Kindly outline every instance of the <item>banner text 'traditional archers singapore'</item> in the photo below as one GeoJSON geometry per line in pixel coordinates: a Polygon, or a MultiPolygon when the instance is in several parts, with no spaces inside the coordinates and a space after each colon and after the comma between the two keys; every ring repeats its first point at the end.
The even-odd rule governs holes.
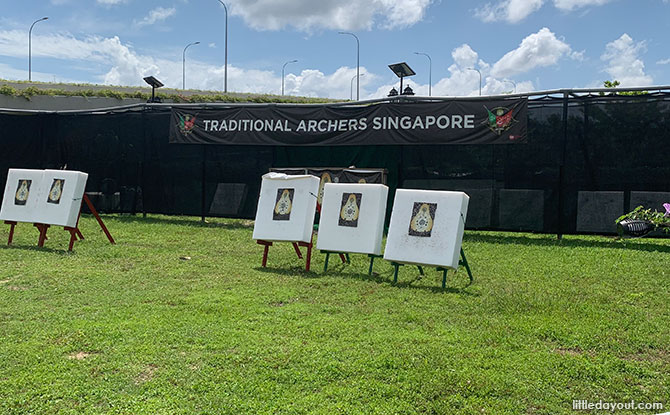
{"type": "Polygon", "coordinates": [[[170,143],[256,145],[352,145],[463,144],[516,143],[525,141],[527,128],[527,99],[493,101],[465,100],[433,103],[388,103],[359,107],[297,106],[245,106],[211,110],[173,109],[170,130],[170,143]]]}

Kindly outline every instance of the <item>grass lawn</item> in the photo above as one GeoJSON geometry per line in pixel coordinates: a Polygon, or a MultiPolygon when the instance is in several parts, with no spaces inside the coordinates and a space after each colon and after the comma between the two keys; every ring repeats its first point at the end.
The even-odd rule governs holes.
{"type": "MultiPolygon", "coordinates": [[[[464,270],[449,273],[446,291],[441,289],[441,274],[432,269],[420,280],[414,267],[401,267],[398,285],[392,285],[392,267],[382,259],[375,262],[376,275],[367,276],[368,257],[352,254],[352,264],[345,266],[332,256],[327,274],[322,273],[324,254],[314,253],[312,272],[304,272],[289,243],[272,246],[267,269],[260,268],[262,248],[251,239],[251,221],[213,219],[202,225],[197,218],[154,216],[148,218],[103,216],[118,245],[110,245],[91,216],[84,216],[80,225],[87,240],[75,244],[75,254],[65,253],[69,235],[60,228],[51,228],[45,248],[36,249],[37,231],[29,224],[18,224],[13,247],[4,246],[10,226],[0,224],[0,374],[0,414],[414,414],[572,414],[572,400],[662,402],[670,411],[670,239],[643,239],[620,241],[603,237],[569,236],[559,241],[552,235],[482,232],[466,232],[464,247],[476,281],[470,287],[464,270]]],[[[616,413],[657,413],[661,410],[616,413]]]]}

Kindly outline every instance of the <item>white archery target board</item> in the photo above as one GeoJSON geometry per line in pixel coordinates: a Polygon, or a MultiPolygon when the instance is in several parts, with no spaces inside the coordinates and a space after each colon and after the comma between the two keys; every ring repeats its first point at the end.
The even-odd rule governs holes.
{"type": "Polygon", "coordinates": [[[388,192],[388,187],[382,184],[344,184],[326,183],[324,187],[317,245],[317,249],[336,252],[358,253],[380,255],[388,192]]]}
{"type": "Polygon", "coordinates": [[[44,174],[40,187],[39,198],[37,206],[35,222],[68,227],[76,227],[87,180],[88,174],[77,171],[55,170],[44,170],[44,174]]]}
{"type": "Polygon", "coordinates": [[[263,176],[252,238],[258,240],[274,241],[311,242],[320,178],[310,175],[289,175],[278,173],[268,173],[263,176]]]}
{"type": "Polygon", "coordinates": [[[396,262],[458,269],[459,258],[468,206],[469,196],[461,192],[397,189],[395,197],[385,251],[383,259],[396,262]]]}
{"type": "Polygon", "coordinates": [[[39,193],[45,170],[14,169],[9,169],[8,176],[4,191],[2,204],[0,208],[0,220],[19,222],[35,222],[36,210],[39,198],[39,193]]]}

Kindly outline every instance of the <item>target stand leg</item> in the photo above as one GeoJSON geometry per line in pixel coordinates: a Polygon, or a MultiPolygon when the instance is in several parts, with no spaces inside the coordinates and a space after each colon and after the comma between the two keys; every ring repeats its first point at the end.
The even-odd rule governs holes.
{"type": "Polygon", "coordinates": [[[303,259],[302,254],[299,248],[298,243],[294,242],[292,242],[292,244],[297,255],[299,259],[303,259]]]}
{"type": "Polygon", "coordinates": [[[467,260],[464,253],[463,249],[461,248],[460,252],[461,258],[459,261],[459,265],[463,265],[465,268],[469,277],[470,283],[471,285],[473,282],[473,276],[467,260]]]}
{"type": "Polygon", "coordinates": [[[3,223],[10,225],[10,229],[8,238],[8,242],[7,245],[11,245],[12,244],[15,228],[17,224],[17,222],[13,221],[6,221],[3,223]]]}
{"type": "Polygon", "coordinates": [[[369,276],[371,276],[373,272],[374,259],[377,258],[382,258],[382,255],[368,254],[368,256],[370,259],[370,263],[368,273],[369,276]]]}
{"type": "Polygon", "coordinates": [[[324,269],[323,271],[324,273],[327,272],[328,265],[330,253],[329,252],[325,252],[326,257],[325,258],[324,265],[324,269]]]}
{"type": "Polygon", "coordinates": [[[393,284],[396,284],[398,279],[399,268],[402,264],[394,262],[391,262],[391,263],[394,267],[394,273],[393,284]]]}
{"type": "MultiPolygon", "coordinates": [[[[92,203],[85,192],[83,196],[83,201],[88,207],[91,212],[94,216],[96,220],[108,239],[111,244],[116,244],[114,239],[102,220],[102,219],[92,203]]],[[[79,231],[80,238],[83,239],[83,237],[79,231]]]]}
{"type": "Polygon", "coordinates": [[[265,268],[267,264],[267,260],[269,251],[269,247],[272,246],[272,242],[261,240],[257,240],[257,244],[263,245],[264,249],[262,261],[262,267],[265,268]]]}
{"type": "MultiPolygon", "coordinates": [[[[297,242],[297,245],[294,241],[294,246],[297,252],[300,252],[297,246],[298,245],[298,246],[302,246],[307,248],[305,269],[306,271],[310,271],[311,261],[311,256],[313,244],[312,242],[307,243],[305,242],[299,241],[301,242],[297,242]]],[[[302,258],[301,254],[298,258],[302,258]]]]}
{"type": "Polygon", "coordinates": [[[442,271],[442,288],[445,289],[446,287],[447,273],[448,269],[443,267],[439,267],[438,266],[437,271],[442,271]]]}
{"type": "Polygon", "coordinates": [[[50,225],[46,224],[36,223],[34,225],[39,231],[40,232],[38,240],[38,247],[43,247],[45,242],[48,238],[47,237],[47,232],[50,225]]]}
{"type": "Polygon", "coordinates": [[[329,257],[331,253],[337,253],[343,264],[350,264],[350,258],[348,253],[342,253],[329,251],[321,250],[320,252],[325,254],[326,255],[324,263],[324,273],[328,271],[327,270],[329,262],[329,257]]]}
{"type": "Polygon", "coordinates": [[[71,252],[73,249],[74,244],[77,239],[78,228],[64,227],[64,229],[70,233],[70,238],[68,247],[68,251],[71,252]]]}

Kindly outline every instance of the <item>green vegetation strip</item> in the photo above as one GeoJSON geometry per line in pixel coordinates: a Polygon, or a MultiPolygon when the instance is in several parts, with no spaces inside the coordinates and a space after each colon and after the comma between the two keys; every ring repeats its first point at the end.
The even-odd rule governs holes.
{"type": "MultiPolygon", "coordinates": [[[[179,103],[214,103],[218,102],[225,103],[320,103],[336,102],[334,100],[319,98],[269,95],[270,94],[229,94],[207,93],[190,93],[186,95],[171,93],[156,92],[156,97],[164,102],[179,103]]],[[[35,95],[50,96],[60,96],[97,97],[121,99],[140,99],[145,101],[151,98],[151,93],[140,91],[129,92],[114,90],[113,88],[68,90],[48,87],[40,88],[32,86],[18,89],[3,83],[0,87],[0,95],[19,97],[29,100],[35,95]]]]}
{"type": "MultiPolygon", "coordinates": [[[[37,232],[30,224],[18,224],[13,247],[0,246],[0,414],[426,414],[571,414],[572,400],[662,402],[670,408],[670,240],[642,239],[621,241],[603,237],[567,236],[560,241],[551,235],[480,232],[466,232],[464,248],[473,269],[475,284],[468,287],[465,271],[450,272],[446,291],[440,290],[441,274],[432,269],[420,280],[415,267],[401,267],[398,286],[392,285],[392,268],[386,261],[375,261],[376,275],[367,277],[367,256],[352,255],[352,265],[339,264],[333,257],[328,273],[322,274],[324,255],[316,254],[309,274],[288,243],[271,246],[267,270],[260,267],[262,248],[251,239],[251,221],[214,219],[203,225],[195,218],[152,216],[148,218],[107,215],[103,217],[119,244],[110,246],[92,218],[85,215],[81,224],[86,240],[76,243],[73,255],[65,252],[68,233],[52,227],[44,249],[36,248],[37,232]]],[[[6,241],[9,226],[1,225],[0,241],[6,241]]]]}

